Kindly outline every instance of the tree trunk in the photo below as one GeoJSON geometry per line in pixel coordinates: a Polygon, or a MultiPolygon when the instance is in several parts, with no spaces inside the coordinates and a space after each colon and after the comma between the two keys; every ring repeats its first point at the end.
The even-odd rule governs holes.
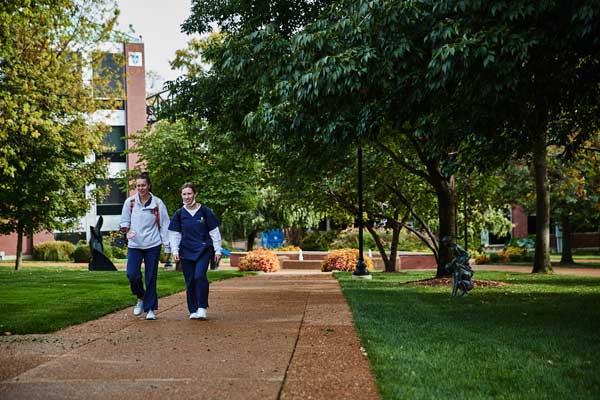
{"type": "Polygon", "coordinates": [[[393,272],[397,271],[397,264],[396,266],[397,261],[398,247],[401,229],[400,225],[399,227],[394,227],[392,233],[392,238],[390,256],[391,261],[388,269],[388,265],[386,265],[386,272],[393,272]]]}
{"type": "Polygon", "coordinates": [[[561,219],[562,231],[563,239],[561,257],[560,264],[574,264],[574,261],[572,251],[572,233],[569,216],[562,216],[561,219]]]}
{"type": "Polygon", "coordinates": [[[434,187],[436,191],[438,203],[439,232],[438,237],[439,249],[437,263],[437,267],[436,278],[450,275],[444,268],[446,264],[453,259],[453,255],[449,248],[441,243],[441,239],[445,236],[451,236],[455,242],[456,238],[455,226],[456,228],[456,209],[457,197],[455,187],[455,181],[454,176],[445,179],[440,176],[435,182],[434,187]]]}
{"type": "MultiPolygon", "coordinates": [[[[373,238],[384,263],[384,268],[385,272],[396,272],[397,248],[399,240],[399,235],[402,228],[399,224],[395,224],[393,228],[390,256],[388,257],[380,237],[371,225],[367,225],[365,226],[373,238]]],[[[397,220],[397,212],[394,219],[397,220]]]]}
{"type": "Polygon", "coordinates": [[[22,262],[23,237],[23,228],[21,224],[19,222],[17,230],[17,246],[16,255],[15,270],[19,270],[20,267],[22,262]]]}
{"type": "Polygon", "coordinates": [[[246,242],[247,251],[252,251],[253,249],[255,238],[258,231],[253,229],[247,237],[247,244],[246,242]]]}
{"type": "Polygon", "coordinates": [[[546,135],[545,124],[540,124],[541,128],[536,128],[535,137],[533,143],[533,167],[536,192],[536,234],[534,263],[532,273],[547,273],[552,272],[552,268],[549,255],[550,251],[550,194],[548,177],[547,158],[547,139],[546,135]]]}
{"type": "Polygon", "coordinates": [[[290,227],[292,228],[286,228],[284,229],[287,240],[289,245],[298,246],[300,246],[300,243],[302,238],[304,234],[304,230],[301,228],[290,227]]]}

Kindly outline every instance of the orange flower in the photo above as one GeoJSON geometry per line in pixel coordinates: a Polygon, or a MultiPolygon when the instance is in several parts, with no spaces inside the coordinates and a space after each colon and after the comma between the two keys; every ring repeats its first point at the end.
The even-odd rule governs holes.
{"type": "Polygon", "coordinates": [[[275,272],[281,269],[280,263],[275,253],[261,248],[250,252],[244,257],[240,259],[239,271],[254,271],[275,272]]]}

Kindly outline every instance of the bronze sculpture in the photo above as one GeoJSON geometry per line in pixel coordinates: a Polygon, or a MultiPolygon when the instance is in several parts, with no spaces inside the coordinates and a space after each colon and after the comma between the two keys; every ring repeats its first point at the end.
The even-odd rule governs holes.
{"type": "Polygon", "coordinates": [[[90,226],[90,232],[91,234],[89,243],[91,252],[91,259],[88,265],[88,271],[117,271],[116,267],[108,257],[104,254],[104,250],[102,242],[101,228],[103,223],[103,218],[101,215],[95,227],[90,226]]]}
{"type": "Polygon", "coordinates": [[[453,283],[451,297],[455,297],[459,288],[461,291],[461,297],[467,296],[469,291],[474,287],[472,277],[474,273],[469,263],[470,254],[453,241],[451,236],[445,236],[441,241],[441,243],[449,247],[455,257],[452,261],[446,264],[445,270],[452,274],[453,278],[453,283]]]}

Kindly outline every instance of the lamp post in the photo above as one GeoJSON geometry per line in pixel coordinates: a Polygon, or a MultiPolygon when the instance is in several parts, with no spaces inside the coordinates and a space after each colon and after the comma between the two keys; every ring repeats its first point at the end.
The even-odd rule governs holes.
{"type": "Polygon", "coordinates": [[[355,269],[352,275],[352,279],[372,279],[372,276],[368,270],[364,261],[363,252],[363,231],[362,188],[362,147],[363,146],[359,145],[358,150],[358,210],[359,232],[359,258],[355,269]]]}

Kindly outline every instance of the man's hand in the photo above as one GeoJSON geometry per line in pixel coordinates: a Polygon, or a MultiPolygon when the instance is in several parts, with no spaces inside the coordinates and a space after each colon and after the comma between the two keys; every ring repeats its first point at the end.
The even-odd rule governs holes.
{"type": "Polygon", "coordinates": [[[221,254],[215,254],[214,260],[217,266],[218,265],[219,265],[221,257],[221,254]]]}
{"type": "Polygon", "coordinates": [[[176,262],[179,262],[180,261],[180,257],[178,253],[174,253],[176,254],[173,254],[173,256],[176,262]]]}

